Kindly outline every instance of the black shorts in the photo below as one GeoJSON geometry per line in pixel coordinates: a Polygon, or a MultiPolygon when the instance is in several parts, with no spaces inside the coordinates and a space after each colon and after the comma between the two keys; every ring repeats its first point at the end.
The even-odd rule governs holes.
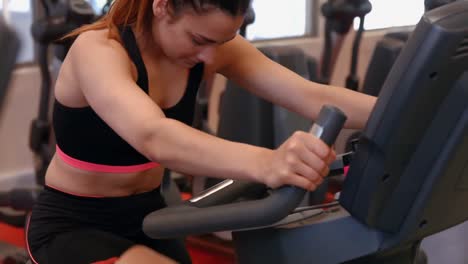
{"type": "Polygon", "coordinates": [[[56,189],[46,186],[44,190],[40,195],[37,202],[32,211],[26,231],[28,249],[34,262],[42,264],[76,264],[87,264],[117,258],[130,247],[137,244],[146,246],[180,263],[192,263],[182,239],[160,240],[151,239],[143,233],[142,228],[143,219],[149,212],[167,207],[160,193],[159,188],[149,192],[123,197],[105,197],[101,198],[85,197],[62,192],[56,189]]]}

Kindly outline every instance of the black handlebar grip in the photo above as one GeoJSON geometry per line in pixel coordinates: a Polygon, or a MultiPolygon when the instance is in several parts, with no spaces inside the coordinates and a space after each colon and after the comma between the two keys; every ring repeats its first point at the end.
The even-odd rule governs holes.
{"type": "Polygon", "coordinates": [[[332,106],[324,105],[321,110],[318,118],[314,124],[311,129],[311,133],[315,136],[319,138],[325,143],[330,146],[334,143],[344,124],[347,118],[345,114],[339,109],[332,106]]]}

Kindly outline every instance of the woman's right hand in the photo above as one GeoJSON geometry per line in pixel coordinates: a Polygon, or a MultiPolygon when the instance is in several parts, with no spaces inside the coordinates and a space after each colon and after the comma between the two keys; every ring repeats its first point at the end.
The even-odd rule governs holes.
{"type": "Polygon", "coordinates": [[[315,190],[322,182],[324,177],[328,176],[329,170],[329,166],[336,158],[336,153],[322,141],[318,138],[309,133],[301,131],[297,131],[277,149],[266,153],[269,153],[258,158],[262,161],[256,163],[260,166],[259,175],[259,181],[272,188],[277,188],[283,185],[293,185],[311,191],[315,190]]]}

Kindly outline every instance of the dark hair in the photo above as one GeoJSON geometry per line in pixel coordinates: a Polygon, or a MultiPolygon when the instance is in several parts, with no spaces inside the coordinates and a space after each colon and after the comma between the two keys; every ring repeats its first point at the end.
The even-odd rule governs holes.
{"type": "MultiPolygon", "coordinates": [[[[135,24],[137,32],[145,32],[150,30],[153,15],[152,8],[153,0],[114,0],[108,13],[95,23],[78,28],[63,38],[75,37],[84,32],[91,30],[109,29],[109,37],[120,41],[118,30],[119,27],[124,25],[135,24]]],[[[217,8],[233,16],[241,15],[245,15],[252,0],[167,0],[176,15],[180,13],[184,8],[191,7],[197,12],[201,13],[212,8],[217,8]]]]}
{"type": "Polygon", "coordinates": [[[170,4],[171,3],[176,13],[182,10],[188,5],[189,5],[197,11],[201,12],[206,8],[214,7],[226,12],[232,16],[243,15],[246,13],[251,3],[251,0],[236,0],[238,1],[232,0],[170,0],[170,4]]]}

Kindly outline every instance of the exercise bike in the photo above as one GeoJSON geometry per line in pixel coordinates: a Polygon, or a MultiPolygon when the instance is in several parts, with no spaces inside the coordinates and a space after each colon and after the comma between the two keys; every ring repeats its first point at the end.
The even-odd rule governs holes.
{"type": "Polygon", "coordinates": [[[464,202],[468,198],[466,162],[468,115],[467,107],[468,85],[468,2],[462,1],[446,5],[425,13],[402,51],[385,82],[375,107],[353,153],[345,160],[343,156],[334,163],[335,169],[341,169],[346,165],[350,165],[342,191],[336,202],[305,208],[297,208],[306,191],[291,187],[285,187],[275,190],[266,190],[254,201],[237,201],[253,184],[228,180],[184,204],[156,211],[148,215],[142,224],[146,235],[155,238],[167,238],[228,230],[232,230],[238,257],[240,263],[337,263],[415,263],[420,260],[419,249],[422,239],[468,220],[468,214],[464,208],[464,202]]]}

